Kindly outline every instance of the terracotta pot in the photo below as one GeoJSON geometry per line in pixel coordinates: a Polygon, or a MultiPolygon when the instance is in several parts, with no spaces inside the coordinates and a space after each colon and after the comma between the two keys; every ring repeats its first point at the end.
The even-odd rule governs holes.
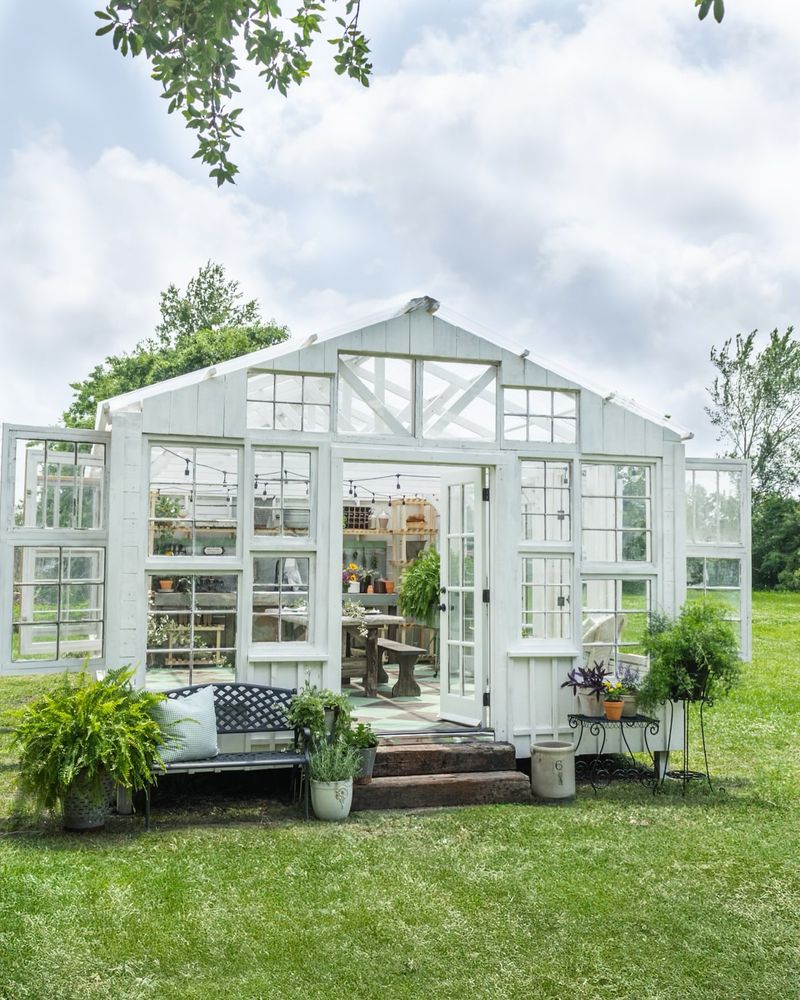
{"type": "Polygon", "coordinates": [[[394,581],[386,580],[385,582],[386,594],[393,594],[395,589],[395,585],[394,581]]]}
{"type": "Polygon", "coordinates": [[[603,701],[603,707],[605,712],[606,718],[612,721],[618,721],[621,719],[624,706],[624,701],[603,701]]]}
{"type": "Polygon", "coordinates": [[[160,590],[165,591],[171,591],[173,587],[173,581],[170,579],[161,579],[159,583],[160,590]]]}

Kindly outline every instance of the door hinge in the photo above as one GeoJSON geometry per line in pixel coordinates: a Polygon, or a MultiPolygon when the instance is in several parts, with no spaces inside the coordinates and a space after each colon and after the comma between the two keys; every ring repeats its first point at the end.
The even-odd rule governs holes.
{"type": "Polygon", "coordinates": [[[490,590],[485,588],[482,592],[482,603],[486,604],[490,603],[490,590]]]}
{"type": "Polygon", "coordinates": [[[490,487],[482,487],[482,500],[487,503],[490,499],[490,487]]]}
{"type": "Polygon", "coordinates": [[[483,707],[490,707],[490,692],[487,691],[483,693],[482,702],[483,707]]]}

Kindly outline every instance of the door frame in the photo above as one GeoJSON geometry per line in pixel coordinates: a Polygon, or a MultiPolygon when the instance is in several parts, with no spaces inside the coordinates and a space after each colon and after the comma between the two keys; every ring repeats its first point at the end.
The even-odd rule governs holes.
{"type": "MultiPolygon", "coordinates": [[[[330,445],[330,468],[331,502],[329,508],[329,561],[328,586],[330,594],[327,606],[327,642],[328,654],[323,673],[324,685],[337,692],[341,691],[341,586],[332,584],[340,578],[338,569],[334,578],[334,568],[339,566],[344,542],[339,493],[340,485],[344,480],[344,464],[350,462],[407,466],[430,466],[441,469],[473,468],[484,470],[490,493],[488,516],[484,529],[486,541],[486,578],[490,594],[496,593],[496,521],[498,470],[504,457],[496,451],[457,449],[453,447],[429,448],[419,455],[409,448],[359,445],[355,442],[351,445],[340,443],[330,445]]],[[[485,660],[484,693],[493,701],[491,694],[495,689],[496,619],[496,602],[491,599],[485,611],[483,654],[485,660]]],[[[479,731],[493,728],[493,720],[498,718],[496,704],[482,707],[482,723],[476,726],[464,726],[479,731]]]]}

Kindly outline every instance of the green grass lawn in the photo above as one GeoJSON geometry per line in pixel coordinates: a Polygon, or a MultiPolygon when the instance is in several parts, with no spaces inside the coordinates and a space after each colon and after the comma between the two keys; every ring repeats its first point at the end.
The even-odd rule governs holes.
{"type": "MultiPolygon", "coordinates": [[[[115,819],[102,835],[62,835],[55,825],[0,831],[0,999],[144,998],[157,1000],[303,998],[589,998],[797,1000],[800,977],[800,595],[755,595],[755,659],[737,693],[707,713],[710,759],[719,792],[692,787],[684,800],[675,789],[655,798],[643,787],[615,786],[595,797],[584,790],[571,808],[500,806],[406,814],[363,814],[340,826],[297,822],[289,808],[256,798],[218,800],[213,808],[159,807],[155,833],[143,835],[140,820],[115,819]]],[[[49,682],[38,678],[5,680],[0,686],[0,708],[19,702],[49,682]]],[[[11,812],[12,768],[4,735],[0,744],[0,816],[11,812]]]]}

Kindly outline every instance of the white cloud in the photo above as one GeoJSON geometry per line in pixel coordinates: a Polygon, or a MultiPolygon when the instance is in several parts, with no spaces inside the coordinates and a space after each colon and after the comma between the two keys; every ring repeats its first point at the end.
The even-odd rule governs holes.
{"type": "Polygon", "coordinates": [[[364,28],[373,35],[377,72],[369,91],[334,76],[325,51],[313,77],[285,102],[249,81],[246,141],[237,149],[242,193],[223,193],[117,148],[87,167],[78,167],[55,138],[19,151],[0,193],[4,221],[0,245],[10,265],[0,277],[0,338],[15,375],[0,404],[4,415],[44,419],[67,402],[56,390],[110,351],[130,346],[154,325],[159,292],[170,281],[184,282],[207,257],[222,260],[268,313],[302,331],[338,324],[414,293],[428,292],[461,312],[698,429],[705,449],[714,447],[701,415],[709,346],[739,331],[788,325],[800,293],[799,211],[794,192],[800,164],[797,124],[800,120],[800,24],[790,0],[731,2],[723,26],[697,21],[690,0],[589,0],[577,6],[543,0],[414,3],[403,8],[365,5],[364,28]],[[48,390],[33,404],[39,379],[48,390]]]}

